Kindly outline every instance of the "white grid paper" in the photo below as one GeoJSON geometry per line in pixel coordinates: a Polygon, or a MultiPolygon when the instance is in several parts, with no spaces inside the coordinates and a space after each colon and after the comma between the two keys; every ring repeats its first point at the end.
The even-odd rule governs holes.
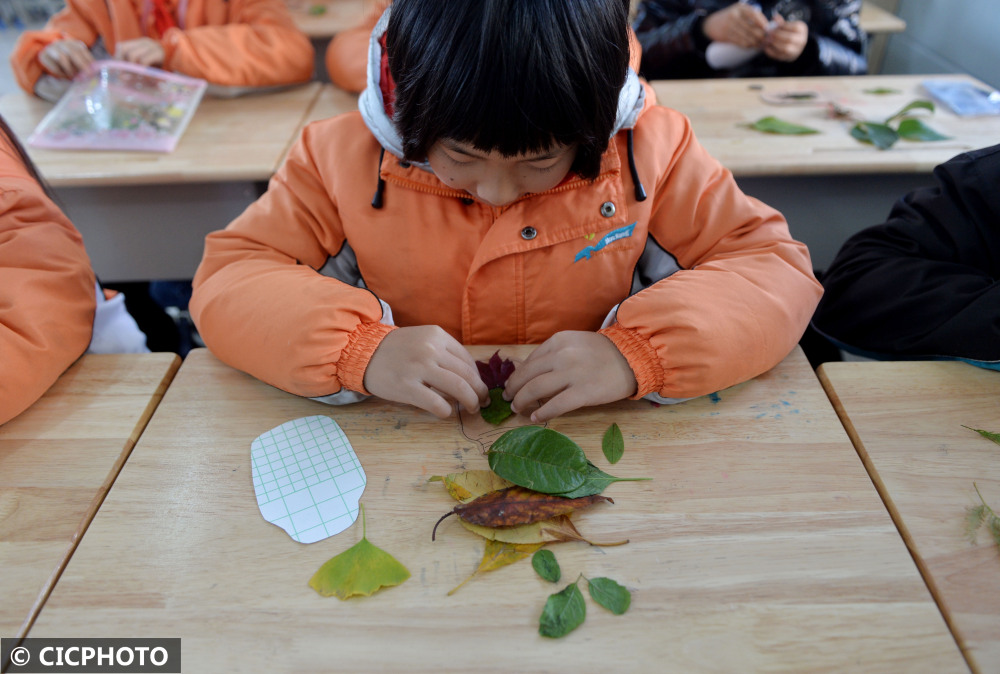
{"type": "Polygon", "coordinates": [[[251,443],[251,453],[253,484],[259,508],[264,519],[282,528],[295,540],[302,543],[312,543],[336,534],[350,526],[357,518],[359,501],[366,484],[366,475],[348,439],[336,422],[325,416],[312,416],[286,422],[262,434],[251,443]]]}

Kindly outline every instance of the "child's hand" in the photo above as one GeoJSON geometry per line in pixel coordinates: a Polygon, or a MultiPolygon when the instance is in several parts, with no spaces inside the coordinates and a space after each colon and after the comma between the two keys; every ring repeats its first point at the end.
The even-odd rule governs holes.
{"type": "Polygon", "coordinates": [[[71,79],[91,64],[94,59],[87,46],[84,42],[74,39],[64,39],[50,43],[38,54],[39,62],[45,69],[57,77],[71,79]]]}
{"type": "Polygon", "coordinates": [[[145,66],[161,66],[165,59],[165,50],[159,42],[151,38],[143,37],[117,43],[115,57],[121,60],[145,66]]]}
{"type": "Polygon", "coordinates": [[[385,336],[370,359],[364,377],[364,386],[373,395],[389,400],[406,403],[425,410],[440,418],[450,417],[455,401],[471,412],[477,412],[489,399],[489,393],[479,374],[474,359],[460,343],[438,326],[415,326],[396,329],[385,336]]]}
{"type": "Polygon", "coordinates": [[[637,381],[627,361],[611,340],[597,332],[575,331],[558,332],[543,343],[515,370],[506,383],[504,397],[511,401],[513,410],[521,415],[538,406],[530,415],[532,422],[541,423],[574,409],[616,401],[636,394],[637,381]]]}
{"type": "Polygon", "coordinates": [[[808,37],[808,25],[802,21],[793,21],[787,22],[779,14],[775,14],[775,27],[768,35],[764,43],[764,53],[774,60],[786,62],[793,62],[801,55],[807,43],[808,37]]]}
{"type": "Polygon", "coordinates": [[[702,23],[702,29],[705,35],[709,40],[729,43],[746,48],[758,48],[762,46],[768,31],[768,21],[764,14],[758,9],[742,2],[737,2],[708,16],[702,23]]]}

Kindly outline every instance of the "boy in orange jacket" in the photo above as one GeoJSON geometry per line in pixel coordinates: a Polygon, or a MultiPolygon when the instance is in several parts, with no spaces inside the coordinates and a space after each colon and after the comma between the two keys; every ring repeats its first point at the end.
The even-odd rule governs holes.
{"type": "Polygon", "coordinates": [[[489,398],[465,344],[540,344],[507,380],[505,397],[537,423],[581,407],[640,397],[667,402],[704,395],[756,376],[784,359],[802,335],[821,293],[805,246],[793,240],[780,213],[740,192],[731,174],[698,144],[686,117],[652,103],[629,63],[628,2],[621,0],[395,0],[372,32],[368,85],[359,99],[359,111],[309,124],[262,196],[224,230],[210,234],[194,283],[191,313],[206,344],[222,360],[286,391],[338,404],[371,394],[449,416],[456,403],[474,411],[489,398]]]}
{"type": "Polygon", "coordinates": [[[114,58],[146,66],[153,66],[208,81],[215,95],[232,95],[308,81],[313,76],[314,50],[308,38],[297,28],[283,0],[68,0],[64,9],[53,16],[42,30],[23,32],[11,56],[11,67],[20,86],[26,91],[54,101],[63,93],[70,80],[97,58],[114,58]]]}

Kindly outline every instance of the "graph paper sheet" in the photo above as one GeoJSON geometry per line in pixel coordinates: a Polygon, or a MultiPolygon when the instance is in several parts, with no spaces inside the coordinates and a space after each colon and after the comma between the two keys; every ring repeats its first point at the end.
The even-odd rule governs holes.
{"type": "Polygon", "coordinates": [[[349,527],[357,518],[359,501],[366,484],[366,475],[348,439],[336,422],[325,416],[310,416],[286,422],[260,435],[251,443],[252,477],[258,504],[264,519],[282,528],[295,540],[302,543],[312,543],[334,535],[349,527]]]}

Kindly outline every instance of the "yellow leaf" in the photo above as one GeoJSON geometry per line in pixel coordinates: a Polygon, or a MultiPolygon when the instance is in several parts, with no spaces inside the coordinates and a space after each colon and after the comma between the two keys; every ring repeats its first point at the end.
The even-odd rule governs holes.
{"type": "Polygon", "coordinates": [[[489,492],[513,486],[511,482],[499,476],[491,470],[470,470],[459,473],[454,473],[443,476],[433,476],[429,481],[442,481],[451,496],[456,500],[463,502],[471,501],[489,492]]]}
{"type": "Polygon", "coordinates": [[[501,542],[494,540],[486,540],[483,557],[479,566],[472,574],[449,592],[449,596],[478,574],[494,570],[513,563],[530,555],[542,547],[543,543],[527,544],[514,544],[501,542]]]}
{"type": "Polygon", "coordinates": [[[410,577],[410,572],[390,554],[370,543],[365,536],[365,524],[363,519],[363,537],[358,543],[324,563],[309,581],[309,585],[322,596],[338,596],[341,600],[354,596],[369,596],[384,587],[399,585],[410,577]]]}

